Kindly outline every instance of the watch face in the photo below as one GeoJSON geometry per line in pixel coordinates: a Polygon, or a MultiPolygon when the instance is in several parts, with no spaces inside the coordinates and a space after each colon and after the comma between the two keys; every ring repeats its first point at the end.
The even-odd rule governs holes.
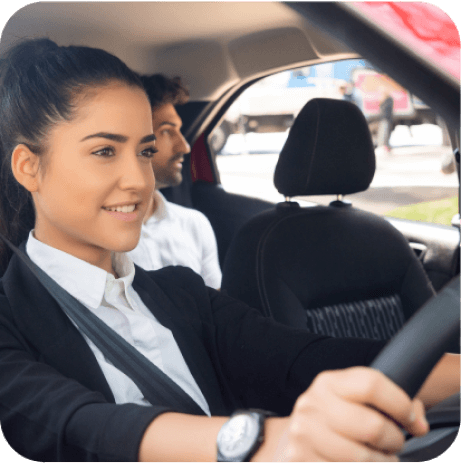
{"type": "Polygon", "coordinates": [[[254,444],[259,433],[259,426],[257,418],[250,415],[241,414],[233,417],[222,427],[218,435],[217,442],[221,453],[225,460],[231,460],[236,459],[240,461],[240,457],[248,454],[254,444]]]}

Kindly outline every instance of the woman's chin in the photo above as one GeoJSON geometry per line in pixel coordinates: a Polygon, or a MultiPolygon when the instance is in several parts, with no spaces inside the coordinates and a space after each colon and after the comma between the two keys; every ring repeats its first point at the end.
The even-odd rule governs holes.
{"type": "Polygon", "coordinates": [[[125,239],[115,240],[113,242],[111,247],[111,251],[118,252],[129,252],[133,250],[138,245],[139,239],[139,235],[135,236],[137,237],[126,237],[125,239]]]}

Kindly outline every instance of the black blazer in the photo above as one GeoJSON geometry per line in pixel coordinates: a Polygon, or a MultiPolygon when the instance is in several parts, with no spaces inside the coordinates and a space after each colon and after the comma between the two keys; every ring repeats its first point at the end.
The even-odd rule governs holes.
{"type": "MultiPolygon", "coordinates": [[[[174,409],[168,404],[154,404],[148,407],[131,404],[116,405],[110,388],[92,352],[83,337],[52,298],[19,259],[13,257],[0,285],[0,421],[6,439],[17,452],[30,459],[42,461],[137,461],[140,441],[147,426],[158,414],[174,409]]],[[[281,414],[289,414],[296,398],[310,383],[317,373],[323,370],[369,363],[384,344],[360,339],[337,340],[286,327],[261,316],[259,312],[204,285],[203,279],[187,268],[171,267],[149,273],[137,267],[133,285],[143,301],[161,323],[171,330],[190,370],[208,402],[212,415],[227,415],[239,407],[257,407],[272,410],[281,414]]]]}

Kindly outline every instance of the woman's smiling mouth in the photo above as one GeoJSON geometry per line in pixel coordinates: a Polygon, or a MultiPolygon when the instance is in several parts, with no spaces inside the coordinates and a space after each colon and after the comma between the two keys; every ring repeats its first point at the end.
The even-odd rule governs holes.
{"type": "Polygon", "coordinates": [[[110,207],[104,207],[102,208],[108,211],[117,212],[129,213],[133,212],[136,208],[136,204],[131,204],[133,205],[116,206],[110,207]]]}
{"type": "Polygon", "coordinates": [[[138,215],[138,211],[137,204],[131,204],[127,205],[114,206],[106,207],[101,208],[106,211],[110,215],[114,218],[124,221],[132,221],[137,219],[138,215]]]}

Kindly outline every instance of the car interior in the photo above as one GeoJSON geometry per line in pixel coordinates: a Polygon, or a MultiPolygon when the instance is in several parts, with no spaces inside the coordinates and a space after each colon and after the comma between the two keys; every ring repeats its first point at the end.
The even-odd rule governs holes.
{"type": "MultiPolygon", "coordinates": [[[[357,208],[354,194],[368,189],[375,173],[375,151],[365,118],[354,104],[339,100],[320,99],[303,102],[279,157],[273,181],[282,198],[279,203],[228,191],[223,187],[216,154],[209,143],[214,129],[219,126],[227,110],[246,89],[261,79],[281,71],[346,59],[365,58],[411,91],[444,119],[450,135],[458,177],[460,170],[460,81],[444,65],[421,54],[381,26],[381,22],[352,4],[325,2],[39,2],[24,6],[9,19],[1,35],[0,52],[22,37],[46,36],[62,45],[77,44],[103,48],[116,55],[141,74],[161,72],[169,76],[181,76],[190,91],[190,102],[177,108],[183,123],[183,132],[192,148],[183,165],[183,184],[162,191],[168,200],[200,211],[208,217],[216,236],[223,277],[222,290],[286,324],[336,336],[358,336],[390,339],[432,295],[444,289],[460,272],[460,219],[446,225],[379,216],[357,208]],[[300,206],[294,198],[311,195],[328,198],[328,205],[300,206]]],[[[459,428],[459,397],[439,411],[435,434],[409,445],[403,455],[404,461],[419,461],[429,455],[438,455],[453,442],[459,428]]],[[[426,334],[433,356],[448,350],[459,353],[459,284],[447,299],[458,299],[455,316],[441,343],[429,341],[438,329],[426,334]]],[[[445,313],[442,296],[437,296],[437,309],[445,313]]]]}
{"type": "MultiPolygon", "coordinates": [[[[232,102],[250,85],[261,78],[278,71],[299,66],[356,57],[361,54],[373,62],[381,62],[381,69],[397,78],[397,70],[413,91],[445,115],[452,132],[458,132],[459,106],[451,103],[459,100],[459,94],[454,82],[440,76],[440,68],[429,69],[418,61],[405,67],[404,52],[399,46],[375,35],[375,48],[371,50],[362,35],[373,33],[366,23],[338,4],[297,4],[265,3],[265,9],[252,2],[247,5],[231,2],[220,4],[204,2],[179,4],[174,2],[121,3],[99,2],[61,4],[42,2],[25,6],[14,14],[3,29],[0,51],[19,37],[47,36],[61,44],[76,43],[104,48],[118,56],[139,73],[163,72],[167,75],[181,75],[190,90],[190,102],[177,108],[183,122],[183,131],[192,148],[191,154],[184,164],[183,181],[181,186],[165,190],[165,196],[171,201],[198,209],[208,217],[215,231],[222,266],[232,238],[241,226],[258,213],[273,207],[271,202],[229,193],[221,187],[220,174],[207,139],[232,102]],[[375,50],[380,48],[383,54],[376,56],[375,50]],[[193,23],[189,18],[203,19],[193,23]],[[356,34],[347,34],[355,28],[356,34]],[[306,12],[304,16],[294,10],[306,12]]],[[[437,291],[459,270],[459,231],[457,227],[443,227],[425,223],[408,223],[401,220],[390,220],[408,240],[419,256],[437,291]]],[[[455,134],[455,142],[459,144],[459,133],[455,134]]]]}

